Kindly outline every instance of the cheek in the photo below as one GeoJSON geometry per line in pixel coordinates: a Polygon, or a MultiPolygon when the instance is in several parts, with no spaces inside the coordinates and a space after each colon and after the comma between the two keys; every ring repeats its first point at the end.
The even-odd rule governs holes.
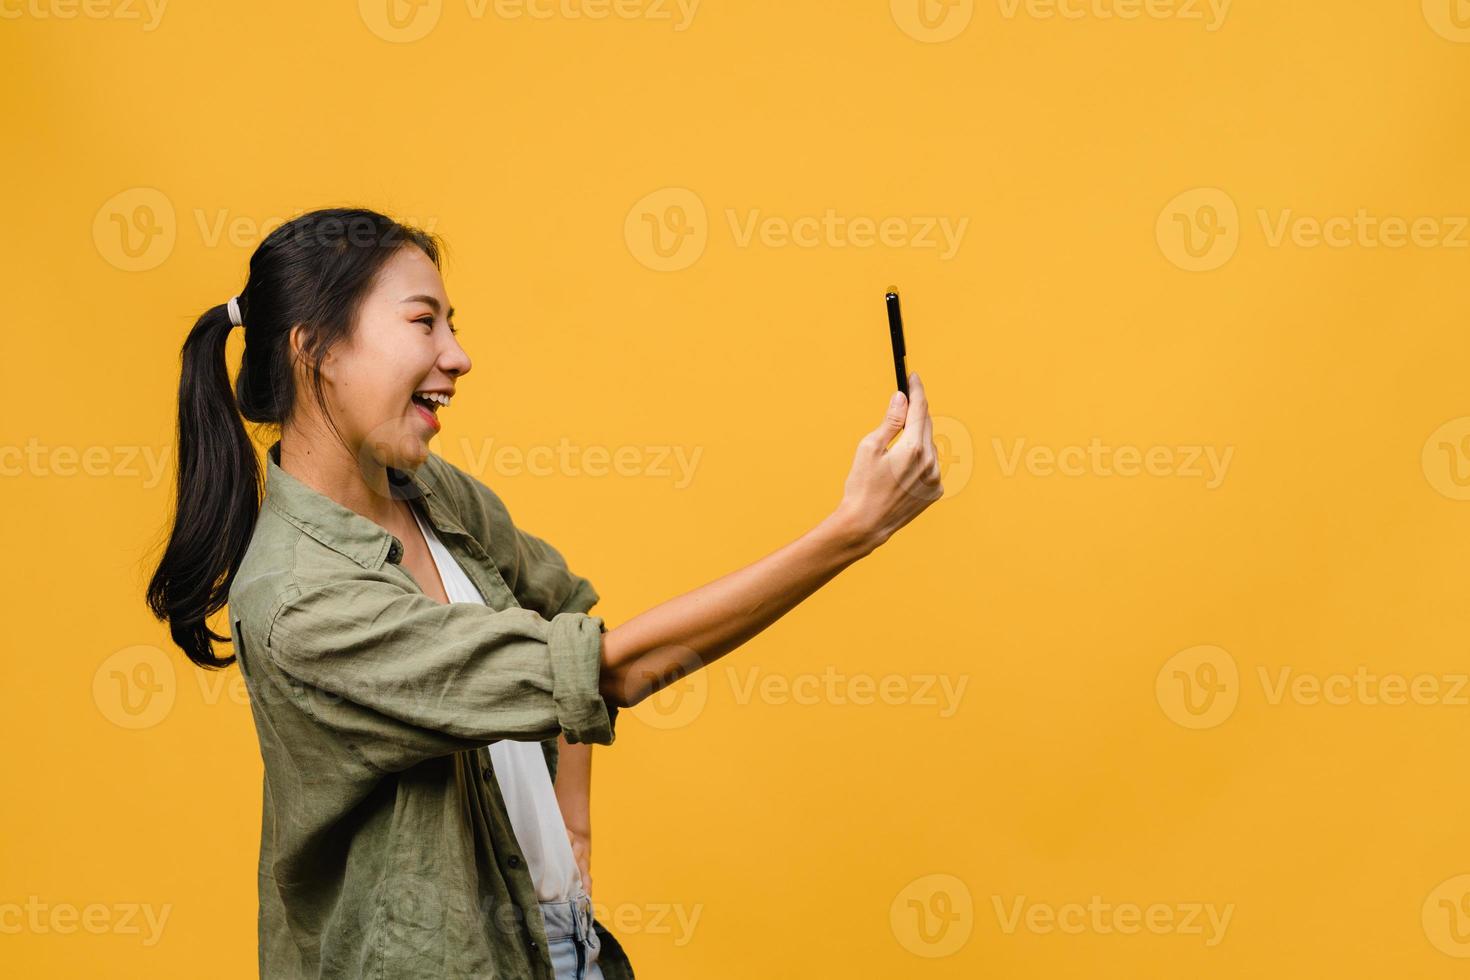
{"type": "Polygon", "coordinates": [[[387,330],[365,329],[355,339],[349,363],[342,364],[339,373],[339,394],[345,411],[358,417],[359,424],[371,427],[405,415],[413,409],[409,400],[415,387],[432,367],[432,352],[416,341],[411,331],[406,334],[387,330]]]}
{"type": "Polygon", "coordinates": [[[377,370],[367,369],[355,371],[343,380],[337,391],[340,410],[353,420],[354,426],[360,430],[373,428],[405,415],[411,408],[409,401],[413,383],[410,378],[394,370],[377,370]]]}

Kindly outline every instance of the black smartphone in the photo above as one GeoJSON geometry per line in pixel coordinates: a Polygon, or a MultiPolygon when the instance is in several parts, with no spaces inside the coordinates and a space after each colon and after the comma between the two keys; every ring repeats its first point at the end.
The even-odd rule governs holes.
{"type": "Polygon", "coordinates": [[[907,399],[909,394],[907,381],[906,352],[898,291],[896,286],[890,286],[885,295],[889,327],[898,390],[902,391],[907,399]]]}

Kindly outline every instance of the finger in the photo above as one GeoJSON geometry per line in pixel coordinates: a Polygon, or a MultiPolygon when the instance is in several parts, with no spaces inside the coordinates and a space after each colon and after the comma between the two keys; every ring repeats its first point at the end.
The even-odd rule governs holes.
{"type": "Polygon", "coordinates": [[[927,392],[925,392],[925,401],[924,424],[922,432],[923,443],[934,449],[933,442],[933,423],[931,407],[927,399],[927,392]]]}
{"type": "Polygon", "coordinates": [[[896,434],[903,430],[909,407],[907,401],[902,392],[896,390],[890,401],[883,421],[872,433],[877,437],[878,449],[884,449],[896,434]]]}
{"type": "Polygon", "coordinates": [[[925,390],[917,372],[913,372],[908,376],[909,394],[909,408],[904,427],[906,430],[912,428],[914,437],[922,436],[922,427],[925,419],[928,414],[928,403],[925,390]]]}

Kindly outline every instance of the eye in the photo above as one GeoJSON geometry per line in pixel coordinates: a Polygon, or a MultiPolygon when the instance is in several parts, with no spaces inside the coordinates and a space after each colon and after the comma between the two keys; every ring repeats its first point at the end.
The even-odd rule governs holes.
{"type": "MultiPolygon", "coordinates": [[[[425,323],[432,331],[434,319],[433,315],[426,315],[413,322],[425,323]]],[[[451,322],[449,326],[451,333],[457,335],[458,330],[451,322]]]]}

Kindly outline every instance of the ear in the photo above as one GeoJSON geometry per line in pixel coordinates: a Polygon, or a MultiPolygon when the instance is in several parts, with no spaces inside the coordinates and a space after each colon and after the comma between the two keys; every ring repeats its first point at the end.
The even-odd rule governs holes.
{"type": "MultiPolygon", "coordinates": [[[[311,358],[305,353],[307,326],[299,323],[289,328],[287,341],[288,349],[288,366],[298,391],[308,391],[311,386],[312,369],[311,358]]],[[[329,381],[331,369],[330,356],[322,363],[320,371],[323,382],[329,381]]]]}
{"type": "MultiPolygon", "coordinates": [[[[305,374],[310,374],[310,360],[304,351],[307,344],[307,324],[299,323],[291,327],[288,334],[288,344],[291,356],[290,360],[293,367],[305,374]]],[[[328,377],[333,363],[333,352],[329,350],[323,359],[321,366],[321,373],[324,378],[328,377]]]]}
{"type": "Polygon", "coordinates": [[[291,353],[292,362],[301,360],[304,348],[304,324],[296,324],[289,329],[288,342],[291,353]]]}

